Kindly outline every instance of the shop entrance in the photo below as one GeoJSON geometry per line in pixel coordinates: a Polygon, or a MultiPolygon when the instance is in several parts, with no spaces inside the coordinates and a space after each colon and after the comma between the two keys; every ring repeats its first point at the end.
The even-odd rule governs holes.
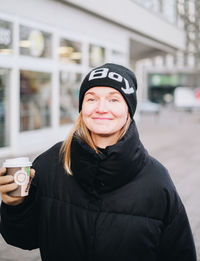
{"type": "Polygon", "coordinates": [[[199,72],[187,72],[181,71],[183,72],[159,73],[149,73],[148,76],[148,98],[153,102],[159,103],[162,104],[166,104],[173,103],[174,101],[174,92],[177,87],[187,87],[192,90],[194,90],[200,86],[200,76],[199,72]]]}

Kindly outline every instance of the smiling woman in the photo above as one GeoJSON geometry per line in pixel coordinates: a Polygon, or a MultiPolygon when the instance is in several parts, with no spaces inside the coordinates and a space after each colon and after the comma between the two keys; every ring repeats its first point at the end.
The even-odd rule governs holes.
{"type": "Polygon", "coordinates": [[[140,140],[134,118],[137,102],[136,97],[137,83],[134,73],[122,66],[115,64],[105,64],[88,73],[81,85],[79,96],[79,116],[69,137],[63,142],[59,142],[38,157],[33,163],[33,169],[35,169],[35,176],[30,188],[30,193],[25,199],[21,198],[17,200],[7,194],[14,184],[4,176],[5,169],[0,170],[0,191],[2,195],[1,218],[1,234],[9,244],[26,249],[40,248],[42,260],[46,261],[65,260],[81,261],[85,260],[124,261],[140,261],[144,260],[153,261],[196,261],[195,249],[190,227],[185,209],[166,168],[147,153],[140,140]]]}
{"type": "Polygon", "coordinates": [[[82,116],[85,123],[86,127],[90,130],[92,138],[97,147],[104,148],[108,146],[116,143],[119,138],[122,129],[129,117],[128,111],[128,107],[122,95],[117,90],[113,91],[113,88],[109,87],[94,87],[89,90],[86,93],[83,100],[82,111],[82,116]]]}

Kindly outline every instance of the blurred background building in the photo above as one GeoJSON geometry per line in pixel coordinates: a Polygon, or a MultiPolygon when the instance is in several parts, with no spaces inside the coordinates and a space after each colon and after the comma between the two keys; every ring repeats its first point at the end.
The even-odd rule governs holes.
{"type": "Polygon", "coordinates": [[[103,0],[99,1],[85,0],[1,0],[0,11],[0,157],[5,157],[37,152],[66,137],[73,121],[75,120],[78,114],[78,90],[83,76],[92,68],[107,62],[119,63],[132,68],[136,73],[139,83],[138,96],[140,100],[148,100],[165,105],[174,104],[174,94],[177,87],[188,87],[192,90],[200,86],[199,65],[200,61],[199,32],[199,21],[200,3],[196,0],[111,0],[103,0]]]}

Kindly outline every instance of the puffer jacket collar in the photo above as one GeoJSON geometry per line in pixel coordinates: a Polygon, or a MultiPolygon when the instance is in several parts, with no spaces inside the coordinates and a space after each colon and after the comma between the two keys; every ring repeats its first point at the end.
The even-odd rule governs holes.
{"type": "Polygon", "coordinates": [[[112,191],[130,182],[138,173],[142,168],[144,166],[147,153],[139,139],[139,137],[135,122],[133,120],[128,130],[121,140],[115,144],[111,146],[106,147],[103,153],[98,154],[83,141],[80,138],[74,137],[72,142],[71,153],[71,160],[72,164],[71,166],[73,174],[77,181],[82,186],[84,190],[91,194],[96,195],[112,191]]]}

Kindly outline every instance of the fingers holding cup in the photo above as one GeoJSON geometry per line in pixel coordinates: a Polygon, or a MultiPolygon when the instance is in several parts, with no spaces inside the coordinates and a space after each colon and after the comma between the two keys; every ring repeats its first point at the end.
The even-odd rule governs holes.
{"type": "Polygon", "coordinates": [[[31,168],[30,171],[30,175],[31,181],[35,176],[35,170],[31,168]]]}
{"type": "Polygon", "coordinates": [[[1,167],[0,170],[0,176],[4,176],[6,173],[6,168],[5,167],[1,167]]]}

